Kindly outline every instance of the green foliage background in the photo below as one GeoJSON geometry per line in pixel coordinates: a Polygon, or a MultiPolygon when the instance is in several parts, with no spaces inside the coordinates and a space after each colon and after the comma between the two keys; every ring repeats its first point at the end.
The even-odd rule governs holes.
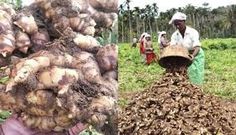
{"type": "Polygon", "coordinates": [[[214,9],[211,4],[205,2],[199,7],[189,4],[183,7],[179,7],[178,5],[173,5],[174,8],[172,8],[163,12],[160,11],[158,6],[161,1],[155,1],[155,3],[151,3],[143,7],[138,7],[130,8],[133,7],[131,0],[126,0],[119,5],[119,25],[118,23],[119,29],[118,33],[119,35],[119,42],[125,43],[126,42],[131,42],[134,37],[139,38],[143,32],[147,32],[152,35],[153,41],[157,41],[158,31],[163,31],[163,30],[167,32],[167,36],[171,36],[176,27],[168,24],[173,14],[178,11],[185,13],[187,16],[186,24],[198,30],[200,37],[204,39],[207,38],[230,38],[228,37],[235,38],[236,36],[236,4],[225,6],[221,6],[214,9]]]}
{"type": "Polygon", "coordinates": [[[0,3],[6,3],[11,5],[16,9],[18,9],[22,7],[22,0],[0,0],[0,3]]]}

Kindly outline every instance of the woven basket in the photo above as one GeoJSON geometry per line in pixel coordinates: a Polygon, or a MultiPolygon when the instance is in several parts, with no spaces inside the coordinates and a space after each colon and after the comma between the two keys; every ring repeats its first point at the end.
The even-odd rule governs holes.
{"type": "Polygon", "coordinates": [[[173,46],[168,46],[163,49],[160,55],[160,58],[158,62],[160,66],[166,68],[177,67],[190,66],[192,62],[189,56],[188,57],[189,53],[188,50],[182,46],[180,45],[171,45],[173,46]]]}

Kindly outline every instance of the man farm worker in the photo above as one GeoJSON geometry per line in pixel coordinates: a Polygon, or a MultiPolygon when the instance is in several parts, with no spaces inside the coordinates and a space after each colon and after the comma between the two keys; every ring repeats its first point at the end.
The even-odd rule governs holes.
{"type": "Polygon", "coordinates": [[[201,44],[199,40],[199,35],[198,31],[193,28],[186,26],[186,24],[185,22],[187,17],[184,13],[178,12],[177,11],[172,17],[169,23],[170,24],[174,24],[174,25],[177,29],[172,35],[170,45],[182,45],[189,50],[189,55],[192,61],[191,67],[190,65],[188,69],[188,74],[190,81],[194,84],[200,85],[203,84],[204,78],[204,52],[201,47],[201,44]]]}

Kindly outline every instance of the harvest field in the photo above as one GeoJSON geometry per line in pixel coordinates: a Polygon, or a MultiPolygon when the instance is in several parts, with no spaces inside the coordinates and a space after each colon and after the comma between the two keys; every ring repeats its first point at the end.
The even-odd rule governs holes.
{"type": "MultiPolygon", "coordinates": [[[[236,16],[236,5],[234,4],[213,8],[211,3],[204,3],[198,7],[192,2],[184,7],[178,7],[174,3],[172,8],[163,12],[159,10],[161,6],[159,7],[160,1],[154,3],[150,2],[145,6],[141,5],[131,9],[133,3],[127,0],[122,3],[119,8],[119,23],[118,27],[119,39],[119,95],[119,102],[118,129],[119,135],[127,135],[131,134],[142,135],[183,135],[194,134],[198,135],[209,134],[219,135],[224,134],[230,134],[234,135],[236,132],[236,77],[235,71],[236,63],[235,57],[236,41],[235,37],[236,33],[235,24],[233,20],[236,16]],[[166,70],[159,66],[158,62],[147,65],[143,61],[138,48],[131,48],[131,41],[133,42],[140,37],[141,33],[146,32],[151,35],[155,53],[159,55],[159,48],[157,42],[157,32],[160,37],[161,31],[165,30],[167,39],[170,39],[170,34],[177,29],[181,31],[176,22],[171,26],[166,24],[176,20],[185,20],[183,24],[192,27],[198,31],[204,52],[205,56],[204,61],[205,77],[203,85],[199,86],[193,85],[188,78],[186,65],[176,57],[172,57],[164,59],[168,66],[166,70]]],[[[169,46],[163,53],[164,56],[172,56],[176,52],[181,53],[185,50],[178,46],[169,46]]],[[[166,2],[167,1],[161,1],[162,4],[166,2]]],[[[188,55],[187,51],[184,56],[188,55]]],[[[201,62],[199,57],[199,63],[201,62]]]]}
{"type": "MultiPolygon", "coordinates": [[[[200,41],[205,52],[205,81],[202,89],[204,92],[219,96],[224,98],[236,100],[236,55],[235,51],[236,47],[236,39],[229,38],[227,39],[208,39],[200,41]]],[[[131,48],[130,45],[131,44],[123,43],[119,45],[119,91],[120,95],[119,100],[121,105],[125,105],[127,102],[127,98],[131,95],[136,92],[141,91],[148,87],[154,82],[160,79],[164,69],[160,67],[157,63],[153,63],[148,66],[143,64],[140,57],[139,52],[139,47],[131,48]]],[[[155,52],[158,53],[157,43],[154,43],[155,52]]]]}

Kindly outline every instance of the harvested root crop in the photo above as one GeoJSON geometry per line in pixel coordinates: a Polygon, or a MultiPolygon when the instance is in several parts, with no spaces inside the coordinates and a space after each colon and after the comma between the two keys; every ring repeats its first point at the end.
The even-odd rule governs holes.
{"type": "Polygon", "coordinates": [[[22,29],[22,31],[27,33],[28,34],[32,34],[37,32],[38,31],[38,27],[33,16],[31,14],[30,15],[28,11],[27,13],[21,12],[23,13],[18,13],[15,19],[14,24],[18,26],[18,27],[22,29]]]}
{"type": "Polygon", "coordinates": [[[117,0],[111,0],[113,1],[105,0],[90,0],[89,2],[92,7],[98,10],[102,10],[106,12],[117,12],[118,2],[117,0]]]}
{"type": "MultiPolygon", "coordinates": [[[[55,130],[55,131],[67,129],[78,121],[91,124],[98,128],[101,128],[111,116],[116,114],[115,107],[116,105],[118,82],[111,78],[103,78],[100,72],[100,69],[93,54],[84,51],[69,53],[65,53],[59,50],[55,51],[44,51],[34,54],[30,58],[21,59],[20,62],[15,65],[12,71],[10,80],[6,86],[6,91],[14,100],[10,102],[11,106],[14,105],[16,98],[14,93],[24,93],[20,99],[21,104],[17,109],[17,113],[23,112],[24,120],[27,126],[34,128],[37,127],[42,130],[55,130]],[[47,124],[52,120],[56,121],[56,126],[48,125],[47,124]],[[61,109],[65,112],[58,113],[61,109]],[[100,122],[97,122],[98,118],[100,122]],[[61,60],[56,60],[58,58],[61,60]]],[[[2,104],[6,104],[4,101],[2,104]]]]}
{"type": "MultiPolygon", "coordinates": [[[[11,67],[8,73],[9,80],[0,89],[0,109],[8,110],[20,117],[26,126],[34,129],[38,129],[44,132],[67,130],[79,122],[96,127],[100,131],[104,131],[109,123],[115,123],[117,114],[116,107],[118,83],[116,78],[117,70],[117,54],[110,55],[117,52],[113,49],[102,49],[110,47],[101,46],[94,36],[97,29],[110,28],[114,18],[102,18],[105,20],[111,20],[108,25],[99,26],[88,8],[93,8],[87,0],[78,1],[72,0],[37,0],[35,3],[18,11],[14,14],[13,10],[6,6],[0,5],[0,52],[2,56],[0,56],[0,64],[11,67]],[[103,71],[102,67],[98,61],[100,55],[105,59],[112,56],[112,60],[108,62],[107,66],[111,66],[110,70],[103,71]],[[103,50],[104,56],[97,54],[100,49],[103,50]],[[107,75],[111,73],[116,75],[107,75]]],[[[110,14],[112,5],[108,7],[111,8],[102,14],[110,14]]],[[[94,8],[92,13],[103,12],[94,8]]],[[[114,134],[113,130],[110,129],[110,134],[114,134]]]]}
{"type": "Polygon", "coordinates": [[[118,50],[117,46],[115,45],[110,45],[106,46],[102,48],[101,47],[97,53],[96,57],[100,67],[101,68],[103,72],[114,70],[115,70],[117,66],[118,50]]]}
{"type": "MultiPolygon", "coordinates": [[[[12,26],[12,17],[11,12],[8,12],[6,11],[11,10],[11,8],[5,5],[6,4],[1,4],[0,7],[0,52],[3,57],[5,57],[11,55],[15,48],[15,37],[12,26]]],[[[14,10],[12,9],[13,10],[12,13],[14,10]]],[[[13,12],[12,14],[14,14],[13,12]]]]}
{"type": "Polygon", "coordinates": [[[81,34],[77,34],[73,41],[74,41],[76,45],[83,50],[87,51],[92,52],[97,49],[100,45],[99,43],[94,37],[86,35],[87,36],[85,36],[81,34]]]}
{"type": "Polygon", "coordinates": [[[47,30],[45,29],[39,29],[39,31],[31,35],[31,38],[30,36],[33,46],[31,50],[34,52],[37,52],[44,49],[46,45],[46,42],[47,44],[50,40],[50,38],[47,30]]]}
{"type": "Polygon", "coordinates": [[[121,110],[119,116],[119,134],[122,135],[135,134],[139,135],[143,134],[147,135],[160,134],[166,135],[173,134],[179,135],[188,134],[235,134],[236,128],[236,111],[235,104],[223,100],[214,96],[204,94],[200,88],[191,84],[187,79],[186,72],[186,67],[184,72],[180,70],[178,73],[176,70],[168,70],[164,75],[161,80],[155,83],[147,89],[135,95],[130,102],[127,107],[121,110]]]}
{"type": "Polygon", "coordinates": [[[26,33],[19,31],[17,32],[15,38],[16,36],[16,46],[18,49],[20,51],[26,54],[28,50],[31,45],[31,42],[29,37],[26,33]]]}

